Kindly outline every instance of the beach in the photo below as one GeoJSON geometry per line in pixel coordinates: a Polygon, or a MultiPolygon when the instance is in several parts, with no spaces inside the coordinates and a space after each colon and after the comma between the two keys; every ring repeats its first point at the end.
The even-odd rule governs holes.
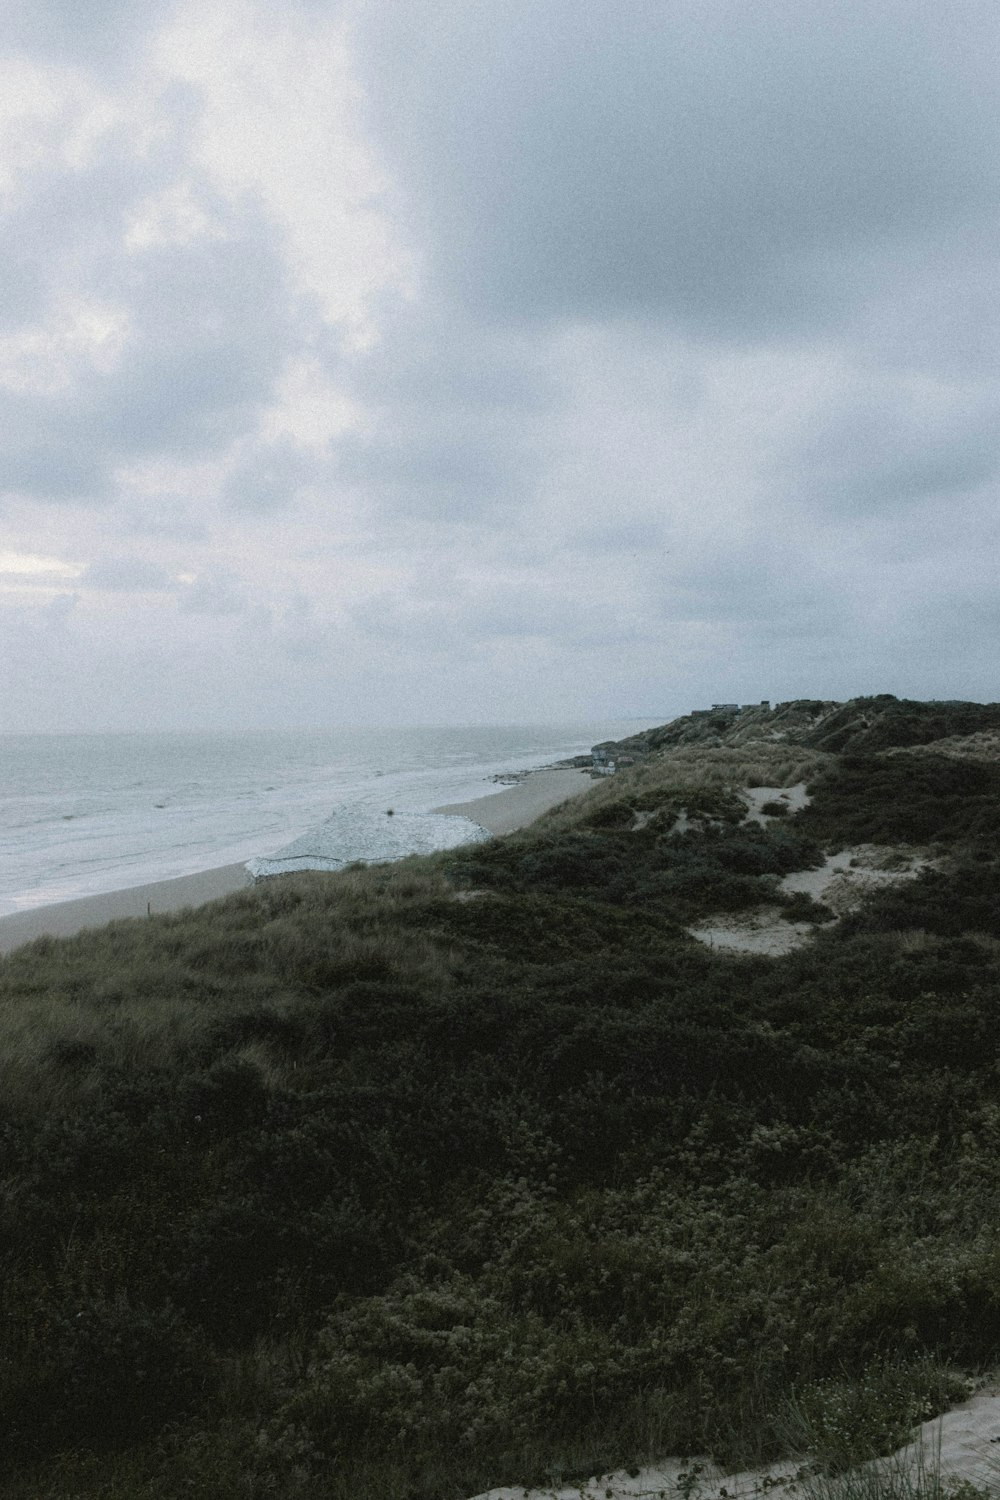
{"type": "MultiPolygon", "coordinates": [[[[198,906],[245,888],[251,882],[245,864],[230,864],[188,875],[39,907],[0,918],[0,955],[42,936],[69,937],[84,929],[104,926],[111,921],[179,911],[190,906],[198,906]]],[[[468,802],[434,809],[435,813],[464,817],[495,835],[509,833],[532,822],[546,810],[586,790],[593,784],[586,772],[556,767],[530,772],[516,784],[468,802]]]]}
{"type": "Polygon", "coordinates": [[[231,864],[198,873],[39,907],[0,918],[0,955],[42,936],[69,937],[86,928],[101,927],[112,921],[178,911],[190,906],[199,906],[248,886],[249,876],[243,864],[231,864]]]}
{"type": "Polygon", "coordinates": [[[515,784],[495,793],[469,801],[434,808],[435,813],[465,817],[496,836],[507,834],[527,825],[547,811],[571,797],[579,795],[594,785],[593,780],[586,771],[561,767],[550,767],[531,772],[515,784]]]}

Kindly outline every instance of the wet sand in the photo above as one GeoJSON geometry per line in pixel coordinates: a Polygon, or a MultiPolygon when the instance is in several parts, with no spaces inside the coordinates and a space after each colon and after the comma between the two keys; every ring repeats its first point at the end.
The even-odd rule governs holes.
{"type": "Polygon", "coordinates": [[[0,918],[0,953],[6,953],[40,936],[69,937],[86,928],[103,926],[114,920],[177,911],[190,906],[197,906],[244,888],[250,882],[244,864],[233,864],[186,876],[44,906],[0,918]]]}

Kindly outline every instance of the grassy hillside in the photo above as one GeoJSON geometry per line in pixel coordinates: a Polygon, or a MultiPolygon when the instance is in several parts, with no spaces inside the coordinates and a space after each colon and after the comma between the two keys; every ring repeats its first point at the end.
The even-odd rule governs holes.
{"type": "Polygon", "coordinates": [[[289,1497],[293,1500],[459,1500],[483,1488],[705,1449],[740,1462],[782,1450],[802,1413],[827,1459],[893,1442],[910,1421],[953,1400],[1000,1349],[1000,873],[998,768],[933,755],[852,754],[777,743],[689,747],[646,761],[511,838],[380,869],[282,878],[200,910],[33,945],[0,961],[0,1321],[1,1494],[8,1497],[289,1497]],[[685,929],[700,917],[780,900],[779,877],[856,840],[928,846],[937,864],[783,958],[728,957],[699,945],[685,929]],[[805,812],[760,826],[743,821],[740,785],[790,785],[806,776],[814,797],[805,812]]]}
{"type": "Polygon", "coordinates": [[[789,700],[771,708],[760,705],[738,710],[698,711],[616,743],[619,753],[643,756],[685,747],[703,746],[756,747],[761,743],[801,747],[831,753],[878,753],[894,748],[920,748],[951,737],[996,736],[1000,729],[1000,704],[981,704],[956,700],[924,702],[898,699],[889,694],[853,699],[845,703],[823,700],[789,700]]]}

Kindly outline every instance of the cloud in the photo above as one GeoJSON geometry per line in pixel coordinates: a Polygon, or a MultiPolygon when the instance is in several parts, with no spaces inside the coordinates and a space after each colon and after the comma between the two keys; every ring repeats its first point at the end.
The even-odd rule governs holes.
{"type": "Polygon", "coordinates": [[[171,0],[145,0],[140,7],[127,0],[89,0],[85,9],[71,0],[5,0],[3,11],[5,45],[48,58],[94,66],[107,66],[125,61],[149,38],[158,23],[171,7],[171,0]]]}
{"type": "Polygon", "coordinates": [[[299,490],[303,485],[326,473],[326,464],[314,454],[309,454],[292,442],[280,440],[270,444],[252,444],[228,473],[222,491],[223,497],[233,512],[259,515],[286,509],[293,505],[299,490]]]}
{"type": "MultiPolygon", "coordinates": [[[[101,169],[74,183],[71,199],[56,216],[60,234],[50,254],[56,298],[102,296],[111,312],[92,314],[97,336],[46,353],[52,370],[41,390],[9,381],[0,403],[5,440],[0,459],[0,490],[50,498],[107,499],[112,473],[123,464],[154,456],[196,457],[233,441],[267,404],[289,348],[296,340],[296,305],[287,290],[283,265],[268,225],[252,209],[229,210],[219,232],[178,243],[157,243],[127,250],[121,240],[121,220],[134,195],[131,177],[101,169]],[[115,340],[110,351],[102,331],[110,328],[115,340]]],[[[41,235],[48,210],[36,203],[34,214],[22,206],[27,244],[41,235]]],[[[33,335],[27,318],[20,338],[30,355],[33,335]]]]}
{"type": "Polygon", "coordinates": [[[361,348],[376,336],[378,301],[388,290],[397,293],[411,285],[410,261],[383,204],[383,172],[358,120],[358,87],[345,44],[337,4],[268,6],[251,0],[184,0],[158,38],[154,54],[159,72],[193,94],[199,102],[190,137],[190,162],[229,199],[255,198],[280,234],[291,283],[313,301],[318,318],[336,328],[344,341],[361,348]]]}
{"type": "Polygon", "coordinates": [[[589,553],[605,554],[612,553],[630,553],[648,556],[662,548],[665,534],[663,524],[654,520],[635,520],[624,519],[617,521],[597,522],[584,526],[572,533],[568,539],[573,546],[589,553]]]}
{"type": "Polygon", "coordinates": [[[197,577],[191,582],[185,585],[180,596],[180,607],[183,612],[189,614],[221,617],[245,614],[251,607],[252,601],[249,593],[242,581],[227,569],[219,567],[212,573],[197,577]]]}
{"type": "Polygon", "coordinates": [[[1000,414],[1000,391],[986,395],[978,389],[920,380],[875,382],[860,380],[836,402],[816,413],[801,442],[798,465],[791,469],[789,489],[822,511],[847,516],[881,510],[902,511],[929,502],[942,502],[978,489],[994,480],[1000,466],[996,435],[1000,414]]]}
{"type": "Polygon", "coordinates": [[[330,642],[330,632],[317,617],[311,601],[303,594],[297,593],[284,602],[270,621],[273,638],[282,656],[295,661],[306,661],[322,657],[330,642]]]}
{"type": "Polygon", "coordinates": [[[439,413],[427,414],[436,429],[428,431],[419,420],[406,428],[396,420],[391,427],[368,436],[351,436],[339,444],[337,474],[344,484],[361,489],[367,497],[378,498],[388,510],[467,520],[479,509],[504,498],[517,479],[516,461],[510,436],[499,428],[491,430],[471,421],[447,428],[439,413]]]}
{"type": "Polygon", "coordinates": [[[875,12],[861,0],[802,7],[789,0],[723,0],[708,14],[699,0],[635,0],[627,6],[510,0],[473,8],[457,0],[401,0],[355,6],[355,34],[376,130],[396,177],[398,193],[434,278],[493,320],[658,317],[712,336],[746,338],[822,329],[858,298],[860,277],[886,276],[885,253],[945,227],[954,242],[992,217],[1000,127],[994,57],[1000,22],[989,0],[965,0],[947,15],[928,0],[892,0],[875,12]]]}
{"type": "Polygon", "coordinates": [[[478,326],[453,309],[434,303],[397,318],[377,346],[352,360],[341,377],[360,416],[331,447],[338,480],[376,503],[384,516],[470,522],[530,504],[537,476],[543,422],[557,404],[557,391],[544,352],[508,330],[478,326]]]}
{"type": "Polygon", "coordinates": [[[0,549],[0,576],[19,578],[39,578],[44,580],[74,578],[78,578],[83,570],[78,566],[54,557],[17,551],[12,549],[0,549]]]}
{"type": "Polygon", "coordinates": [[[85,587],[114,592],[140,592],[169,590],[176,587],[176,582],[162,565],[139,556],[119,554],[98,559],[87,566],[80,578],[80,584],[85,587]]]}
{"type": "Polygon", "coordinates": [[[182,718],[499,718],[848,691],[990,692],[996,674],[997,429],[1000,274],[994,223],[1000,140],[994,0],[891,0],[876,9],[859,1],[545,0],[352,0],[269,7],[260,0],[172,0],[123,10],[121,1],[10,0],[0,72],[0,490],[6,546],[49,570],[3,574],[10,648],[40,666],[0,665],[17,686],[18,723],[182,718]]]}

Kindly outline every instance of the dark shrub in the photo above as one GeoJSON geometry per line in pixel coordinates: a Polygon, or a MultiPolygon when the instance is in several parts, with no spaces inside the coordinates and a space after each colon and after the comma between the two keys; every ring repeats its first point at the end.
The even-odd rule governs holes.
{"type": "Polygon", "coordinates": [[[131,1444],[199,1404],[211,1381],[212,1367],[205,1350],[181,1316],[170,1308],[154,1310],[130,1302],[124,1293],[110,1299],[81,1296],[79,1300],[39,1301],[4,1345],[0,1361],[0,1419],[8,1452],[37,1456],[68,1449],[110,1450],[131,1444]]]}

